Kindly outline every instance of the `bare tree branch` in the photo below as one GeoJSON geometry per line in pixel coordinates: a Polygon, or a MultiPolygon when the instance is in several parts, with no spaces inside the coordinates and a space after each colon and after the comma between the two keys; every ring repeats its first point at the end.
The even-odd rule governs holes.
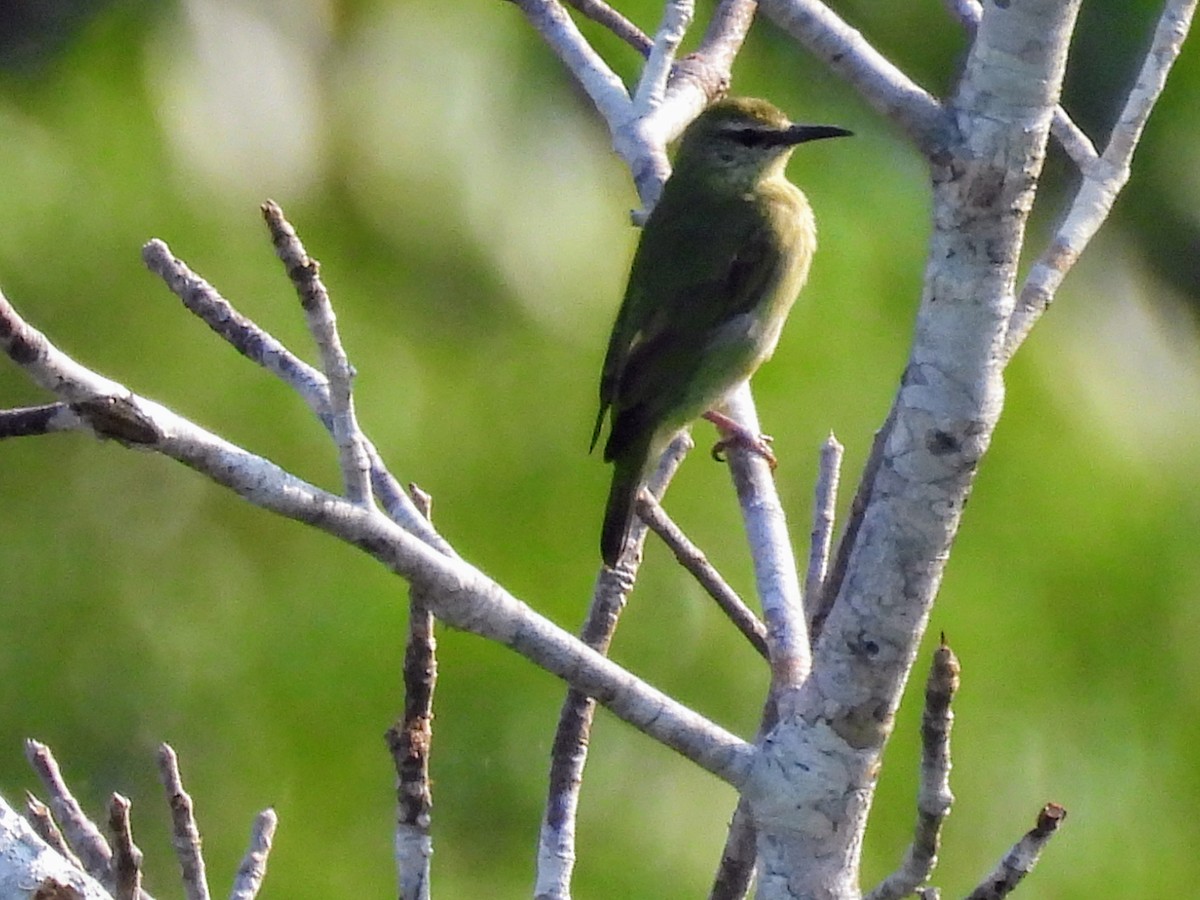
{"type": "Polygon", "coordinates": [[[938,101],[884,57],[856,30],[850,26],[819,0],[758,0],[763,12],[838,75],[854,86],[872,107],[902,128],[919,148],[928,155],[934,154],[946,143],[950,122],[938,101]]]}
{"type": "MultiPolygon", "coordinates": [[[[709,900],[740,900],[748,896],[757,868],[757,847],[758,831],[755,825],[753,807],[746,793],[742,793],[734,810],[709,900]]],[[[760,722],[755,738],[755,745],[760,746],[779,722],[779,707],[773,694],[768,693],[760,718],[760,722]]]]}
{"type": "Polygon", "coordinates": [[[756,0],[721,0],[714,11],[708,27],[696,52],[679,61],[676,76],[697,79],[703,84],[706,91],[711,94],[724,94],[728,88],[732,66],[753,21],[757,5],[756,0]]]}
{"type": "Polygon", "coordinates": [[[1103,154],[1082,169],[1083,179],[1064,219],[1049,246],[1031,268],[1020,293],[1010,321],[1003,350],[1005,360],[1010,359],[1023,342],[1036,322],[1049,306],[1065,276],[1108,216],[1117,196],[1129,178],[1131,160],[1149,116],[1164,86],[1169,72],[1180,51],[1195,12],[1197,0],[1167,0],[1136,82],[1129,94],[1103,154]]]}
{"type": "Polygon", "coordinates": [[[38,436],[58,432],[81,430],[88,430],[85,423],[67,404],[52,403],[33,407],[0,410],[0,440],[8,438],[38,436]]]}
{"type": "Polygon", "coordinates": [[[49,806],[61,828],[68,845],[81,863],[85,872],[103,883],[107,883],[112,859],[112,850],[100,831],[84,812],[63,779],[57,762],[49,747],[30,738],[25,744],[27,759],[41,781],[49,799],[49,806]]]}
{"type": "Polygon", "coordinates": [[[836,513],[837,494],[844,448],[831,433],[822,446],[819,456],[818,474],[814,491],[813,524],[810,536],[810,549],[803,593],[810,630],[810,639],[816,639],[812,629],[815,612],[820,606],[820,599],[824,593],[836,513]]]}
{"type": "Polygon", "coordinates": [[[201,846],[201,839],[194,815],[192,799],[184,789],[176,754],[170,745],[162,743],[158,751],[158,762],[161,779],[165,789],[172,817],[172,842],[180,867],[182,880],[187,900],[209,900],[209,892],[201,846]]]}
{"type": "Polygon", "coordinates": [[[600,0],[568,0],[571,6],[588,18],[603,26],[629,45],[644,57],[649,56],[652,46],[650,38],[620,12],[600,0]]]}
{"type": "Polygon", "coordinates": [[[558,0],[511,0],[524,14],[530,23],[573,75],[606,121],[611,124],[626,120],[631,101],[628,92],[618,76],[589,44],[558,0]]]}
{"type": "Polygon", "coordinates": [[[558,0],[512,0],[577,80],[609,127],[615,152],[627,163],[643,206],[633,214],[634,223],[641,224],[652,209],[671,170],[665,148],[706,105],[728,89],[730,68],[753,17],[752,0],[722,0],[697,51],[673,67],[675,49],[690,18],[694,0],[669,0],[659,29],[650,47],[654,47],[634,98],[613,71],[587,42],[558,0]]]}
{"type": "Polygon", "coordinates": [[[1000,900],[1010,894],[1020,882],[1035,866],[1043,849],[1056,832],[1066,816],[1066,810],[1057,804],[1050,803],[1043,808],[1038,816],[1036,825],[1014,845],[997,866],[968,896],[966,900],[1000,900]]]}
{"type": "Polygon", "coordinates": [[[109,811],[109,826],[113,841],[114,850],[111,862],[110,879],[114,887],[114,900],[137,900],[141,895],[141,867],[143,854],[133,841],[129,816],[130,800],[115,792],[110,798],[109,811]]]}
{"type": "Polygon", "coordinates": [[[7,898],[30,898],[34,900],[113,900],[112,895],[96,880],[83,871],[79,866],[60,855],[42,841],[33,828],[0,797],[0,896],[7,898]]]}
{"type": "MultiPolygon", "coordinates": [[[[976,471],[1001,411],[1004,369],[1128,179],[1130,158],[1193,16],[1196,0],[1168,0],[1151,49],[1102,156],[1057,105],[1068,42],[1080,0],[1026,0],[982,6],[975,0],[945,0],[974,34],[962,80],[944,105],[913,83],[819,0],[761,0],[764,10],[898,125],[928,156],[934,183],[934,229],[914,346],[895,402],[872,450],[833,564],[828,564],[841,448],[833,441],[822,456],[807,577],[808,616],[778,494],[763,460],[738,451],[729,459],[750,542],[765,626],[743,609],[741,627],[770,657],[773,685],[755,742],[741,740],[627,673],[604,656],[636,573],[645,526],[639,521],[628,566],[602,574],[581,642],[553,625],[453,553],[392,477],[354,418],[350,369],[317,268],[274,203],[264,208],[277,249],[301,295],[325,374],[305,365],[229,305],[156,241],[146,246],[146,262],[227,341],[293,385],[333,435],[341,459],[346,498],[323,491],[76,363],[24,322],[0,295],[0,346],[60,403],[0,413],[0,438],[78,429],[172,457],[254,503],[350,542],[411,583],[412,609],[406,730],[395,740],[401,821],[423,839],[413,864],[400,863],[402,897],[428,897],[429,725],[435,670],[432,617],[506,645],[571,684],[556,745],[539,857],[538,898],[568,898],[574,854],[574,822],[595,697],[618,715],[741,791],[712,897],[745,897],[757,864],[761,900],[858,897],[858,857],[879,763],[976,471]],[[1085,178],[1051,246],[1034,265],[1015,304],[1013,292],[1027,218],[1051,131],[1080,166],[1085,178]]],[[[577,78],[603,115],[648,210],[668,172],[665,145],[702,106],[727,87],[730,67],[754,14],[753,0],[721,0],[698,53],[674,60],[692,13],[692,0],[668,0],[653,42],[601,0],[567,0],[649,56],[634,98],[583,37],[559,0],[513,0],[577,78]]],[[[957,660],[944,644],[935,656],[927,689],[917,829],[903,865],[871,894],[873,900],[937,892],[921,886],[935,865],[941,825],[950,808],[950,702],[958,680],[957,660]]],[[[86,821],[46,752],[39,756],[58,815],[76,848],[108,863],[123,897],[139,896],[137,854],[128,825],[128,803],[113,799],[117,854],[88,834],[86,821]]],[[[197,829],[172,750],[164,744],[159,756],[175,819],[175,841],[190,899],[208,897],[197,829]]],[[[1066,813],[1053,804],[971,897],[1004,897],[1030,869],[1066,813]]],[[[262,813],[234,897],[253,897],[260,885],[275,819],[262,813]]],[[[748,385],[729,405],[743,428],[759,431],[748,385]]],[[[650,499],[638,511],[667,531],[660,507],[650,499]]]]}
{"type": "Polygon", "coordinates": [[[130,393],[125,387],[93,373],[69,358],[20,318],[5,298],[0,294],[0,345],[34,382],[70,401],[115,403],[125,427],[138,429],[138,444],[181,462],[263,508],[319,528],[363,550],[423,591],[432,612],[446,624],[498,641],[593,697],[622,718],[724,780],[736,784],[745,776],[751,748],[745,743],[614,664],[536,613],[478,570],[433,549],[372,508],[359,507],[309,484],[271,463],[221,439],[155,403],[130,393]]]}
{"type": "Polygon", "coordinates": [[[318,419],[329,429],[332,409],[327,378],[322,373],[299,358],[255,322],[243,315],[211,285],[174,255],[166,242],[153,238],[142,247],[142,259],[147,268],[161,279],[169,290],[183,303],[184,307],[247,359],[269,372],[297,393],[318,419]]]}
{"type": "MultiPolygon", "coordinates": [[[[143,261],[183,303],[185,307],[246,358],[262,367],[296,391],[331,434],[333,429],[333,413],[328,381],[324,375],[301,360],[257,324],[241,314],[209,284],[173,255],[167,245],[159,240],[150,240],[142,250],[143,261]]],[[[454,557],[454,551],[420,514],[383,463],[375,447],[366,440],[366,450],[371,461],[372,485],[389,517],[443,553],[454,557]]]]}
{"type": "Polygon", "coordinates": [[[1092,141],[1061,106],[1057,106],[1054,111],[1050,132],[1074,163],[1082,170],[1094,162],[1098,154],[1092,141]]]}
{"type": "Polygon", "coordinates": [[[912,350],[888,429],[881,437],[882,451],[837,594],[813,651],[813,673],[798,693],[794,714],[781,708],[780,723],[760,745],[760,757],[743,793],[751,801],[759,831],[759,892],[762,897],[853,896],[863,833],[882,750],[893,727],[895,710],[915,657],[974,475],[1000,414],[1003,392],[1000,355],[1026,221],[1044,154],[1052,111],[1058,95],[1079,0],[1025,0],[1021,4],[989,5],[949,107],[959,134],[933,157],[933,232],[912,350]],[[813,816],[808,828],[787,827],[801,807],[813,816]]]}
{"type": "Polygon", "coordinates": [[[84,872],[83,865],[70,848],[54,820],[48,807],[31,793],[26,792],[26,819],[41,839],[52,849],[72,865],[84,872]]]}
{"type": "Polygon", "coordinates": [[[748,805],[739,801],[732,818],[717,873],[708,900],[743,900],[748,896],[755,869],[757,832],[748,805]]]}
{"type": "MultiPolygon", "coordinates": [[[[431,890],[430,865],[433,849],[431,833],[432,799],[429,764],[432,742],[433,697],[437,679],[436,640],[434,634],[434,618],[418,593],[413,589],[410,594],[408,635],[403,674],[405,701],[402,718],[389,729],[386,736],[397,774],[397,807],[396,860],[400,900],[428,900],[431,890]]],[[[432,519],[432,497],[414,484],[408,487],[415,504],[426,519],[432,519]]]]}
{"type": "Polygon", "coordinates": [[[676,53],[694,17],[694,0],[666,0],[662,19],[655,35],[652,49],[644,67],[633,100],[633,115],[643,117],[661,106],[665,98],[668,78],[674,65],[676,53]]]}
{"type": "MultiPolygon", "coordinates": [[[[1098,154],[1091,140],[1075,123],[1062,106],[1058,105],[1054,110],[1051,126],[1051,134],[1082,172],[1096,160],[1098,154]]],[[[969,36],[974,37],[982,15],[982,3],[978,0],[944,0],[945,4],[955,18],[963,25],[969,36]]]]}
{"type": "MultiPolygon", "coordinates": [[[[811,650],[797,567],[787,529],[786,517],[767,461],[756,453],[735,447],[729,453],[730,470],[742,512],[754,567],[758,595],[766,628],[772,677],[772,693],[782,705],[790,702],[790,692],[802,685],[811,670],[811,650]]],[[[744,384],[726,401],[730,416],[751,434],[762,434],[748,384],[744,384]]]]}
{"type": "Polygon", "coordinates": [[[913,840],[900,867],[867,895],[867,900],[897,900],[911,895],[927,881],[936,865],[942,824],[949,813],[953,798],[949,783],[951,765],[950,748],[950,732],[953,722],[951,702],[959,686],[960,670],[958,660],[942,636],[942,643],[935,652],[926,686],[925,703],[921,729],[922,751],[917,823],[913,840]]]}
{"type": "Polygon", "coordinates": [[[291,224],[285,219],[278,205],[269,200],[261,208],[277,253],[298,293],[308,326],[319,351],[328,391],[332,435],[338,450],[346,496],[353,503],[365,506],[371,504],[370,465],[363,435],[355,414],[352,391],[353,370],[341,341],[329,295],[319,276],[319,263],[309,257],[291,224]]]}
{"type": "MultiPolygon", "coordinates": [[[[535,900],[568,900],[576,856],[576,822],[584,769],[586,764],[596,701],[585,693],[573,688],[568,691],[561,708],[552,747],[546,803],[538,839],[535,900]]],[[[606,655],[633,587],[647,531],[646,524],[635,517],[626,551],[616,567],[601,566],[580,636],[581,640],[599,653],[606,655]]],[[[647,490],[653,495],[663,495],[693,443],[686,432],[681,432],[669,444],[647,481],[647,490]]]]}
{"type": "Polygon", "coordinates": [[[841,588],[849,567],[851,552],[856,544],[857,538],[872,497],[872,490],[884,461],[887,437],[894,427],[897,406],[894,402],[884,422],[873,436],[872,447],[862,473],[831,567],[827,570],[820,597],[808,597],[810,629],[814,643],[822,632],[825,621],[841,588]]]}
{"type": "Polygon", "coordinates": [[[268,809],[258,814],[252,827],[249,847],[239,866],[230,896],[231,900],[254,900],[261,888],[267,869],[267,863],[278,821],[276,813],[273,809],[268,809]]]}
{"type": "Polygon", "coordinates": [[[693,544],[648,491],[642,491],[636,501],[636,512],[666,544],[683,567],[690,573],[761,656],[768,658],[765,626],[725,580],[697,546],[693,544]]]}
{"type": "MultiPolygon", "coordinates": [[[[113,792],[108,805],[107,825],[113,840],[111,850],[94,824],[82,813],[66,785],[49,748],[34,741],[27,741],[27,755],[61,811],[70,831],[98,871],[92,876],[58,829],[46,806],[30,795],[26,798],[32,829],[18,818],[0,797],[0,897],[32,896],[65,900],[154,900],[141,886],[143,854],[133,841],[130,819],[130,800],[113,792]],[[10,889],[13,877],[21,880],[22,890],[10,889]]],[[[199,835],[192,812],[191,798],[184,792],[174,751],[164,743],[159,750],[160,773],[171,805],[174,845],[181,864],[185,893],[192,900],[208,897],[199,835]]],[[[261,886],[277,820],[274,811],[268,809],[255,818],[250,847],[237,872],[231,895],[232,900],[253,900],[261,886]]]]}

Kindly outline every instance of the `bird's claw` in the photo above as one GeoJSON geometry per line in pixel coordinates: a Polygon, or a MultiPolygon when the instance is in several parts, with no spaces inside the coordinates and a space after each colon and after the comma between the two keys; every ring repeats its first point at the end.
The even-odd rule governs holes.
{"type": "Polygon", "coordinates": [[[768,464],[772,472],[776,469],[778,461],[771,448],[773,438],[769,435],[755,435],[727,416],[714,412],[708,412],[704,417],[715,425],[722,435],[721,439],[712,446],[711,457],[718,462],[725,462],[725,451],[732,447],[743,449],[761,456],[768,464]]]}

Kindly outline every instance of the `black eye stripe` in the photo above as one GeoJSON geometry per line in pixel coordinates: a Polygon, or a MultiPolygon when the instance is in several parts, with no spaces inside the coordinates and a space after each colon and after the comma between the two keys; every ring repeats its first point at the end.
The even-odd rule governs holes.
{"type": "Polygon", "coordinates": [[[749,127],[732,127],[727,130],[727,134],[738,143],[744,146],[749,147],[760,146],[767,142],[768,133],[763,130],[749,127]]]}
{"type": "Polygon", "coordinates": [[[747,125],[730,123],[720,129],[720,133],[727,139],[743,147],[751,148],[769,146],[794,142],[787,139],[789,132],[785,129],[777,129],[765,124],[761,125],[747,125]]]}

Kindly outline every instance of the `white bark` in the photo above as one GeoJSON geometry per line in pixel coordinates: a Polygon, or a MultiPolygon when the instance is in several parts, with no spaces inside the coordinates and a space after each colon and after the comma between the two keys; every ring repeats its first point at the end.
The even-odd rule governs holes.
{"type": "MultiPolygon", "coordinates": [[[[760,900],[857,900],[862,843],[881,760],[974,478],[1003,408],[1005,366],[1108,211],[1125,180],[1139,135],[1190,24],[1197,0],[1168,0],[1155,41],[1106,150],[1097,156],[1057,104],[1078,0],[1010,0],[984,5],[958,2],[975,34],[954,94],[941,103],[888,62],[856,31],[816,0],[759,0],[763,10],[852,84],[928,156],[933,188],[933,226],[910,358],[856,497],[854,513],[829,571],[820,552],[810,582],[823,585],[810,627],[805,620],[796,563],[772,479],[761,460],[735,460],[734,475],[746,517],[774,677],[761,732],[752,742],[730,734],[639,679],[542,617],[455,553],[405,497],[354,419],[349,365],[326,297],[310,319],[326,371],[312,370],[242,317],[154,241],[146,249],[147,262],[201,315],[241,351],[293,385],[332,432],[343,464],[346,497],[325,492],[73,361],[25,323],[0,295],[0,346],[60,403],[26,417],[26,428],[80,429],[171,457],[264,508],[306,523],[357,547],[405,579],[437,619],[506,645],[742,792],[732,857],[744,872],[751,831],[756,833],[760,900]],[[1033,267],[1018,304],[1016,275],[1047,142],[1054,121],[1084,169],[1084,180],[1051,247],[1033,267]]],[[[710,47],[712,71],[672,62],[693,7],[687,0],[670,1],[639,89],[632,95],[585,40],[556,0],[515,0],[594,100],[648,208],[667,174],[665,143],[722,87],[749,21],[746,0],[723,0],[710,47]]],[[[539,886],[547,896],[568,897],[581,753],[569,779],[553,797],[565,812],[544,844],[539,886]]],[[[7,806],[0,809],[0,859],[17,859],[21,890],[77,876],[54,865],[7,806]]],[[[308,268],[299,242],[288,246],[289,271],[308,268]]],[[[757,431],[748,390],[734,413],[757,431]]],[[[1058,810],[1034,837],[1037,851],[1062,818],[1058,810]]],[[[951,796],[942,776],[936,806],[942,816],[951,796]]],[[[1033,857],[1028,851],[1009,870],[1024,874],[1033,857]]],[[[0,867],[0,896],[10,882],[8,863],[0,867]]],[[[247,886],[263,874],[249,859],[247,886]]],[[[286,223],[276,207],[275,236],[286,223]]],[[[828,537],[830,521],[815,530],[828,537]]]]}
{"type": "Polygon", "coordinates": [[[33,900],[37,898],[58,898],[74,900],[112,900],[112,896],[96,881],[79,870],[47,845],[17,813],[0,796],[0,896],[8,900],[33,900]]]}
{"type": "Polygon", "coordinates": [[[814,651],[813,675],[793,697],[781,697],[781,723],[762,745],[746,793],[759,829],[760,899],[855,898],[861,895],[857,879],[862,840],[882,753],[928,617],[975,472],[997,422],[1003,402],[1003,346],[1024,230],[1063,73],[1078,1],[1028,0],[987,8],[958,90],[946,108],[955,137],[933,153],[934,227],[913,347],[883,444],[883,453],[840,589],[814,651]]]}

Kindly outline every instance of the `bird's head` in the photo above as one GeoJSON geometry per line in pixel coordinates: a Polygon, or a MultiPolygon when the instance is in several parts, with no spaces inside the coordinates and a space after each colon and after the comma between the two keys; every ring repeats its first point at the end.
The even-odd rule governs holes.
{"type": "Polygon", "coordinates": [[[809,141],[853,134],[848,130],[833,126],[796,124],[790,121],[783,112],[767,101],[749,98],[729,98],[711,105],[690,124],[681,137],[675,159],[675,170],[710,173],[726,182],[749,186],[766,176],[780,172],[796,145],[809,141]]]}

